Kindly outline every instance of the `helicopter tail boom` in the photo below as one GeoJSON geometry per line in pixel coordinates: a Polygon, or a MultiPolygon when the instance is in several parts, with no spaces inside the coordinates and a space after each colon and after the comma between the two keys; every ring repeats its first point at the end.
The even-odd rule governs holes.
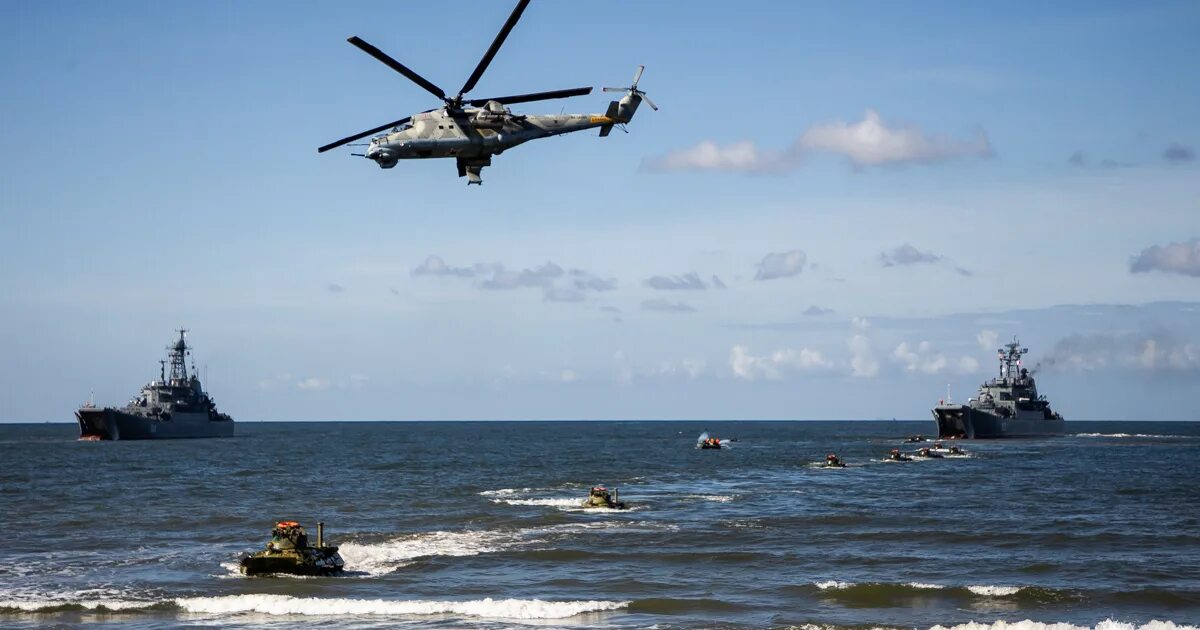
{"type": "MultiPolygon", "coordinates": [[[[611,101],[606,112],[605,117],[616,122],[619,112],[619,101],[611,101]]],[[[611,131],[615,123],[601,125],[599,135],[601,137],[606,137],[611,131]]]]}

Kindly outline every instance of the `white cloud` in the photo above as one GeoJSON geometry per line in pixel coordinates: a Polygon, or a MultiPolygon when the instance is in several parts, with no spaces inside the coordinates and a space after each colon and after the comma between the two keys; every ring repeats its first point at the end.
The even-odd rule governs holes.
{"type": "Polygon", "coordinates": [[[736,378],[751,381],[759,379],[778,380],[783,378],[785,371],[810,371],[827,370],[833,368],[833,363],[824,358],[819,351],[803,348],[799,350],[785,349],[775,351],[768,355],[760,356],[751,355],[747,347],[738,345],[731,348],[730,359],[730,366],[736,378]]]}
{"type": "Polygon", "coordinates": [[[768,253],[758,264],[758,270],[755,276],[754,280],[768,280],[795,276],[801,273],[807,260],[805,252],[797,249],[785,252],[775,253],[768,253]]]}
{"type": "Polygon", "coordinates": [[[879,364],[871,349],[869,339],[863,335],[854,335],[848,342],[851,353],[851,374],[856,377],[873,377],[879,373],[879,364]]]}
{"type": "Polygon", "coordinates": [[[568,383],[577,381],[579,379],[579,375],[573,370],[569,369],[564,369],[559,373],[558,378],[561,382],[568,383]]]}
{"type": "Polygon", "coordinates": [[[1130,269],[1131,273],[1142,273],[1156,270],[1165,272],[1174,273],[1196,277],[1200,277],[1200,238],[1194,238],[1189,241],[1168,244],[1161,246],[1156,245],[1145,249],[1131,260],[1130,269]]]}
{"type": "Polygon", "coordinates": [[[752,173],[779,173],[790,169],[798,162],[798,155],[759,149],[753,142],[743,141],[721,146],[711,141],[706,140],[692,147],[645,160],[643,164],[643,169],[654,172],[709,171],[752,173]]]}
{"type": "Polygon", "coordinates": [[[297,388],[302,390],[317,391],[328,389],[331,383],[328,379],[317,377],[310,377],[298,381],[294,384],[297,388]]]}
{"type": "Polygon", "coordinates": [[[449,266],[438,256],[434,255],[430,255],[418,266],[411,271],[412,275],[417,276],[443,276],[474,277],[476,274],[476,269],[467,267],[453,267],[449,266]]]}
{"type": "Polygon", "coordinates": [[[924,263],[935,263],[943,259],[942,257],[931,252],[927,251],[921,251],[910,244],[906,243],[897,247],[890,251],[880,253],[879,257],[882,265],[886,267],[910,265],[924,263]]]}
{"type": "Polygon", "coordinates": [[[660,290],[704,290],[708,288],[708,284],[703,281],[696,272],[690,272],[682,275],[672,276],[664,276],[658,275],[650,277],[644,281],[645,285],[653,289],[660,290]]]}
{"type": "Polygon", "coordinates": [[[457,267],[446,264],[440,257],[431,255],[420,265],[412,270],[412,275],[419,276],[474,278],[476,287],[485,290],[513,290],[529,288],[542,290],[545,302],[580,302],[585,300],[587,291],[597,292],[610,291],[616,289],[616,279],[603,278],[582,269],[572,269],[568,272],[558,265],[550,261],[535,267],[520,269],[510,269],[502,263],[475,263],[468,267],[457,267]]]}
{"type": "Polygon", "coordinates": [[[695,308],[681,301],[672,301],[667,299],[660,298],[642,301],[641,305],[643,310],[651,311],[670,312],[696,312],[695,308]]]}
{"type": "Polygon", "coordinates": [[[869,329],[871,326],[870,322],[867,318],[863,317],[856,316],[851,318],[851,324],[853,328],[860,331],[869,329]]]}
{"type": "Polygon", "coordinates": [[[906,342],[902,342],[893,350],[892,355],[893,360],[903,365],[906,371],[915,373],[936,374],[951,371],[962,373],[975,373],[979,368],[979,362],[972,357],[964,356],[953,360],[934,350],[932,344],[928,341],[922,341],[912,347],[906,342]]]}
{"type": "Polygon", "coordinates": [[[804,132],[789,149],[782,151],[762,149],[750,141],[741,141],[721,146],[710,140],[703,141],[695,146],[644,160],[643,169],[654,172],[707,171],[759,174],[786,172],[798,168],[807,153],[820,151],[843,155],[858,167],[905,163],[927,163],[965,157],[987,157],[993,154],[987,135],[980,130],[973,139],[962,140],[930,135],[913,126],[887,126],[875,110],[867,110],[862,121],[852,123],[837,121],[812,126],[804,132]]]}
{"type": "Polygon", "coordinates": [[[824,151],[842,155],[858,166],[872,166],[888,164],[933,162],[962,157],[986,157],[992,154],[991,146],[986,136],[981,131],[973,140],[957,140],[936,136],[929,136],[916,127],[887,127],[875,110],[867,110],[863,120],[856,123],[836,121],[815,126],[806,131],[796,144],[805,151],[824,151]]]}
{"type": "Polygon", "coordinates": [[[985,329],[976,334],[976,339],[981,348],[988,351],[996,350],[999,337],[997,332],[989,329],[985,329]]]}
{"type": "Polygon", "coordinates": [[[1191,341],[1179,339],[1167,333],[1146,333],[1075,335],[1060,340],[1043,359],[1034,366],[1035,372],[1045,367],[1063,370],[1088,371],[1108,370],[1116,367],[1153,372],[1190,372],[1200,370],[1200,345],[1191,341]]]}

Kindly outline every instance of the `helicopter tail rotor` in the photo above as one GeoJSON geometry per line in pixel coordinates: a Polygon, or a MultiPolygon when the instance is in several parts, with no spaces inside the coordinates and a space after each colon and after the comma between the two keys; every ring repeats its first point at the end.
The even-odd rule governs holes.
{"type": "Polygon", "coordinates": [[[644,101],[654,110],[658,110],[656,104],[647,97],[646,93],[637,88],[644,69],[644,65],[639,65],[634,76],[633,83],[628,87],[604,87],[603,92],[622,92],[626,94],[618,101],[613,101],[609,108],[612,112],[612,105],[616,105],[616,116],[611,116],[619,123],[626,123],[631,120],[639,104],[644,101]]]}

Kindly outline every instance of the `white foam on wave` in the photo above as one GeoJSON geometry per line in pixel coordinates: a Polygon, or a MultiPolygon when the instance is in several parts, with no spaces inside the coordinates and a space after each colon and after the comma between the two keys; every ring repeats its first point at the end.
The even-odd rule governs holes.
{"type": "Polygon", "coordinates": [[[1072,435],[1076,437],[1105,438],[1187,438],[1192,436],[1168,434],[1148,434],[1112,433],[1077,433],[1072,435]]]}
{"type": "Polygon", "coordinates": [[[1154,620],[1142,625],[1117,621],[1110,618],[1098,623],[1093,627],[1081,626],[1063,622],[1057,623],[1037,622],[1030,620],[1012,622],[1000,621],[989,623],[972,622],[947,627],[938,624],[929,630],[1200,630],[1196,626],[1184,624],[1177,624],[1171,621],[1162,621],[1154,620]]]}
{"type": "Polygon", "coordinates": [[[910,582],[905,584],[907,586],[919,589],[942,589],[947,588],[943,585],[917,582],[910,582]]]}
{"type": "Polygon", "coordinates": [[[87,610],[97,610],[120,611],[141,609],[150,607],[160,603],[155,601],[131,600],[101,598],[97,599],[74,599],[70,597],[60,598],[26,599],[6,599],[0,600],[0,610],[19,610],[25,612],[35,612],[54,609],[69,606],[81,607],[87,610]]]}
{"type": "Polygon", "coordinates": [[[985,596],[993,596],[1000,597],[1013,595],[1021,591],[1023,587],[1015,586],[970,585],[965,588],[975,594],[985,596]]]}
{"type": "Polygon", "coordinates": [[[518,506],[544,506],[555,507],[564,511],[576,511],[593,513],[598,512],[628,512],[637,511],[641,506],[633,506],[622,509],[617,509],[605,507],[585,507],[581,498],[539,498],[513,499],[497,498],[492,500],[493,503],[501,503],[518,506]]]}
{"type": "Polygon", "coordinates": [[[697,495],[686,495],[682,498],[703,500],[707,501],[725,503],[733,501],[735,497],[734,495],[697,495]]]}
{"type": "Polygon", "coordinates": [[[345,562],[347,570],[367,573],[371,575],[381,575],[393,572],[419,558],[435,556],[471,556],[500,551],[511,547],[519,542],[517,534],[510,532],[480,531],[461,531],[457,532],[437,531],[426,533],[404,536],[377,543],[344,542],[339,545],[339,552],[345,562]]]}
{"type": "MultiPolygon", "coordinates": [[[[478,530],[458,531],[439,531],[401,536],[377,543],[346,542],[339,544],[339,553],[343,557],[347,571],[365,573],[371,576],[383,575],[397,570],[420,558],[439,556],[458,557],[494,553],[543,542],[546,537],[556,537],[595,530],[642,531],[649,529],[678,529],[678,524],[664,524],[641,521],[607,521],[590,523],[567,523],[543,527],[501,531],[478,530]]],[[[634,510],[612,510],[604,508],[592,508],[585,511],[623,513],[634,510]]],[[[585,512],[581,505],[577,508],[585,512]]]]}
{"type": "Polygon", "coordinates": [[[500,489],[484,491],[477,493],[481,496],[509,496],[529,491],[533,488],[502,488],[500,489]]]}
{"type": "Polygon", "coordinates": [[[511,505],[530,506],[580,507],[582,506],[582,499],[574,498],[534,498],[530,499],[493,499],[492,503],[503,503],[511,505]]]}
{"type": "Polygon", "coordinates": [[[519,619],[563,619],[586,613],[614,610],[627,607],[629,601],[549,601],[534,599],[491,599],[460,601],[398,600],[331,598],[300,598],[284,595],[251,594],[229,596],[181,598],[175,600],[176,605],[188,612],[210,614],[258,613],[273,615],[325,616],[367,615],[376,616],[421,615],[460,615],[484,618],[519,619]]]}
{"type": "Polygon", "coordinates": [[[846,589],[855,586],[856,584],[852,582],[846,582],[834,580],[828,580],[830,581],[817,582],[813,584],[822,590],[837,589],[846,589]]]}

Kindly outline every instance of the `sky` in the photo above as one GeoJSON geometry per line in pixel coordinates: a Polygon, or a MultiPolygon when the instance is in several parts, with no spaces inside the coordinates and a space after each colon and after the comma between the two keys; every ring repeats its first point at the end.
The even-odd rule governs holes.
{"type": "MultiPolygon", "coordinates": [[[[45,2],[0,5],[0,421],[69,421],[80,402],[121,405],[156,374],[174,329],[186,326],[204,382],[220,408],[240,420],[566,419],[925,419],[940,398],[965,399],[998,370],[995,349],[1015,337],[1029,347],[1041,390],[1067,419],[1200,420],[1200,201],[1200,5],[1194,2],[982,3],[608,2],[603,5],[535,0],[470,96],[479,97],[581,86],[626,86],[639,63],[647,66],[640,84],[661,110],[640,109],[625,133],[581,133],[526,144],[493,159],[481,187],[467,187],[450,160],[409,161],[385,171],[343,149],[318,155],[319,145],[437,105],[430,95],[344,41],[357,34],[451,92],[462,84],[511,10],[510,2],[181,2],[45,2]]],[[[604,112],[608,97],[598,91],[588,96],[513,107],[523,113],[604,112]]]]}

